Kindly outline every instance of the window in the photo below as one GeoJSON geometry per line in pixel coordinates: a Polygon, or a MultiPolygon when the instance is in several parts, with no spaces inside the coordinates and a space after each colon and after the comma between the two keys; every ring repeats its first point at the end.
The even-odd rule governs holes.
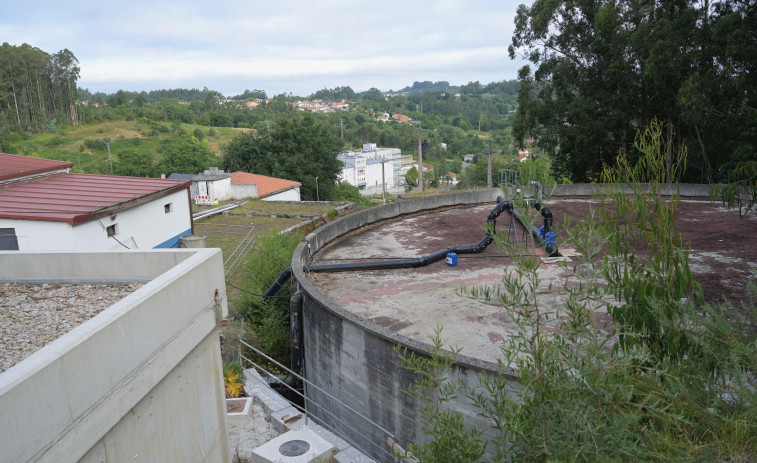
{"type": "Polygon", "coordinates": [[[172,203],[168,203],[164,205],[164,211],[165,213],[169,213],[173,211],[173,207],[172,203]]]}
{"type": "Polygon", "coordinates": [[[116,235],[118,233],[118,229],[117,224],[114,224],[106,227],[106,232],[108,237],[112,237],[116,235]]]}
{"type": "Polygon", "coordinates": [[[15,232],[15,228],[0,228],[0,250],[19,250],[17,237],[15,232]]]}

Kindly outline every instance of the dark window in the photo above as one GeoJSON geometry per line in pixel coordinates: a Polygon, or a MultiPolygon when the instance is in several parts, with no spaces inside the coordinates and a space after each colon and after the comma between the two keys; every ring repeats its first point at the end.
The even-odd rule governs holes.
{"type": "Polygon", "coordinates": [[[118,233],[117,224],[114,224],[107,227],[106,228],[106,232],[108,237],[110,237],[114,236],[118,233]]]}
{"type": "Polygon", "coordinates": [[[168,203],[164,205],[164,211],[165,213],[169,213],[173,211],[172,203],[168,203]]]}
{"type": "Polygon", "coordinates": [[[17,237],[15,233],[15,228],[0,228],[0,250],[19,250],[18,244],[17,237]]]}

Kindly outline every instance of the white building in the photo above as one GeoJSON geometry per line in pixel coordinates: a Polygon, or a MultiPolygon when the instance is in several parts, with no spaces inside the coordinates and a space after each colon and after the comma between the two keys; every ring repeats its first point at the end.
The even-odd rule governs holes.
{"type": "Polygon", "coordinates": [[[179,247],[180,236],[192,235],[192,223],[188,181],[67,173],[72,163],[19,156],[0,153],[0,218],[0,250],[44,251],[55,250],[76,250],[91,251],[179,247]]]}
{"type": "Polygon", "coordinates": [[[301,182],[294,181],[239,171],[231,173],[224,172],[215,166],[198,175],[171,174],[168,179],[186,179],[192,181],[191,194],[197,204],[215,204],[219,201],[250,198],[259,198],[265,201],[301,201],[300,190],[301,182]]]}
{"type": "Polygon", "coordinates": [[[402,183],[401,168],[401,150],[397,148],[378,148],[375,143],[363,144],[363,150],[340,153],[337,157],[343,164],[340,176],[340,181],[344,181],[361,189],[381,189],[384,182],[388,191],[402,183]]]}

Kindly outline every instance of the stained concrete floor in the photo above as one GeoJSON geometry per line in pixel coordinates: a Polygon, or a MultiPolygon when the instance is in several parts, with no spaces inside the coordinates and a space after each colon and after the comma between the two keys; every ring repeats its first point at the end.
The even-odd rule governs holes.
{"type": "MultiPolygon", "coordinates": [[[[495,300],[487,302],[463,296],[464,288],[475,286],[495,289],[501,285],[504,272],[512,270],[512,259],[494,244],[480,254],[458,256],[458,265],[452,268],[443,260],[422,268],[332,273],[311,273],[309,277],[322,293],[344,308],[363,318],[403,335],[427,343],[438,325],[442,327],[444,344],[462,348],[462,354],[488,361],[499,359],[501,342],[517,328],[505,309],[495,300]]],[[[754,235],[757,218],[754,214],[741,219],[736,212],[705,201],[681,201],[677,218],[679,229],[691,248],[692,272],[703,283],[708,299],[712,301],[743,296],[746,280],[754,281],[757,268],[757,246],[746,245],[754,235]]],[[[495,203],[471,207],[455,208],[410,216],[366,227],[332,243],[316,256],[315,263],[321,264],[365,260],[418,257],[455,245],[476,243],[484,236],[487,216],[495,203]]],[[[576,260],[568,258],[564,263],[542,263],[538,271],[542,281],[540,303],[545,309],[560,313],[564,299],[555,293],[576,260]]],[[[565,244],[561,229],[568,217],[574,222],[589,214],[590,199],[575,198],[545,201],[555,215],[555,227],[562,252],[570,251],[570,244],[565,244]]],[[[496,231],[517,241],[524,238],[523,228],[512,222],[506,211],[498,219],[496,231]]],[[[608,324],[610,319],[605,310],[599,309],[596,317],[608,324]]]]}

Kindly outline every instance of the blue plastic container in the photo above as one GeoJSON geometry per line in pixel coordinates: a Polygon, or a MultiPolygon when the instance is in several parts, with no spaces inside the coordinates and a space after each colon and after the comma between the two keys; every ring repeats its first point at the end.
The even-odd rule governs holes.
{"type": "Polygon", "coordinates": [[[458,261],[458,257],[456,253],[452,252],[453,253],[448,253],[446,256],[446,262],[448,266],[457,266],[458,261]]]}

